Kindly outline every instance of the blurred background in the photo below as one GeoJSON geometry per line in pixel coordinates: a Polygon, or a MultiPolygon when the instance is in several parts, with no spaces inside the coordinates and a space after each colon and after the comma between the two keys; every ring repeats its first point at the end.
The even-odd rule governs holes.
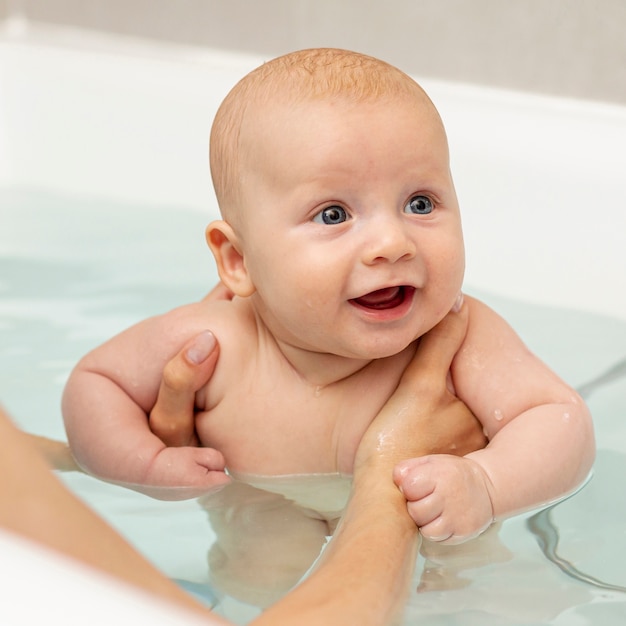
{"type": "Polygon", "coordinates": [[[200,46],[274,56],[298,48],[325,46],[349,48],[378,56],[414,75],[545,94],[626,104],[626,0],[383,0],[73,0],[0,0],[0,21],[25,19],[33,23],[65,25],[200,46]]]}

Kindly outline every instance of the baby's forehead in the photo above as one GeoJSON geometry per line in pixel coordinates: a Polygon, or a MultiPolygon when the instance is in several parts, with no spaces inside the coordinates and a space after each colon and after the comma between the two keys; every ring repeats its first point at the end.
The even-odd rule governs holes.
{"type": "Polygon", "coordinates": [[[249,117],[238,142],[239,182],[245,186],[250,183],[277,185],[280,180],[288,179],[293,183],[299,177],[310,180],[328,180],[332,173],[337,173],[337,180],[341,180],[341,173],[351,172],[351,177],[358,171],[375,166],[381,177],[386,166],[407,170],[407,164],[417,161],[434,169],[437,164],[447,166],[448,159],[447,138],[438,116],[420,104],[416,106],[414,99],[391,102],[389,98],[379,98],[354,103],[347,99],[305,99],[296,104],[278,100],[279,105],[274,107],[270,104],[249,117]]]}
{"type": "Polygon", "coordinates": [[[400,115],[405,119],[405,115],[419,122],[421,129],[434,128],[442,130],[441,137],[445,139],[445,131],[438,112],[430,100],[420,91],[396,93],[381,93],[362,95],[357,98],[349,92],[336,92],[325,95],[306,93],[300,90],[295,92],[288,86],[283,92],[275,91],[262,99],[258,99],[248,104],[245,116],[240,127],[238,144],[240,149],[250,141],[255,143],[273,137],[280,138],[291,124],[305,124],[327,129],[329,124],[339,133],[343,124],[358,123],[363,124],[363,132],[368,133],[368,124],[377,124],[381,119],[400,115]]]}

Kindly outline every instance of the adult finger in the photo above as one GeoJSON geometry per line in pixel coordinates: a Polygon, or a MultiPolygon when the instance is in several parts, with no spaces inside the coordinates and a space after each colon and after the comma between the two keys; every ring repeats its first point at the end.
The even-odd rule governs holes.
{"type": "Polygon", "coordinates": [[[219,354],[219,347],[213,334],[207,330],[192,338],[165,366],[156,403],[149,416],[151,430],[169,446],[193,445],[195,437],[195,393],[209,381],[214,371],[219,354]]]}
{"type": "Polygon", "coordinates": [[[416,385],[432,388],[433,384],[444,385],[454,357],[460,348],[466,335],[468,324],[468,311],[467,304],[461,301],[458,308],[451,311],[432,329],[421,337],[415,356],[405,370],[400,383],[400,387],[409,387],[415,389],[416,385]]]}

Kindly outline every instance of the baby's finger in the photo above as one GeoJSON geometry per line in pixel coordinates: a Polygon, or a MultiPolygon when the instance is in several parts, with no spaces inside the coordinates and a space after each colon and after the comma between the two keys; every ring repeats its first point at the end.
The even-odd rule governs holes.
{"type": "Polygon", "coordinates": [[[422,527],[431,523],[441,516],[443,512],[443,507],[441,502],[435,492],[419,500],[407,502],[407,509],[410,515],[418,527],[422,527]]]}
{"type": "Polygon", "coordinates": [[[394,468],[392,476],[395,483],[408,501],[415,501],[423,499],[429,496],[435,491],[436,485],[436,481],[429,463],[429,455],[400,461],[394,468]]]}
{"type": "Polygon", "coordinates": [[[205,447],[198,448],[194,448],[190,451],[196,464],[205,469],[207,473],[216,472],[216,478],[221,482],[228,482],[229,480],[228,476],[224,474],[225,464],[225,459],[222,453],[216,449],[205,447]],[[221,473],[224,476],[217,476],[221,473]]]}
{"type": "Polygon", "coordinates": [[[434,542],[450,542],[454,535],[454,531],[442,516],[437,516],[435,519],[419,527],[420,532],[425,539],[434,542]]]}

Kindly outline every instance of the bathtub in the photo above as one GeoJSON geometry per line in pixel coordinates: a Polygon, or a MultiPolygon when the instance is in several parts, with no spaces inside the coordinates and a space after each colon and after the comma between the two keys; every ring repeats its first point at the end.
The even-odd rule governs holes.
{"type": "MultiPolygon", "coordinates": [[[[264,59],[257,57],[42,27],[0,37],[0,266],[1,400],[23,429],[59,439],[64,437],[58,404],[63,384],[73,364],[90,348],[138,319],[203,295],[217,278],[203,240],[203,226],[218,215],[207,165],[208,132],[214,112],[230,86],[264,59]]],[[[462,209],[467,252],[466,292],[478,295],[504,314],[531,347],[566,380],[584,390],[596,419],[599,452],[594,477],[580,493],[541,515],[530,513],[505,522],[496,538],[488,536],[468,552],[446,552],[428,555],[430,571],[445,571],[450,585],[419,594],[408,604],[406,624],[462,624],[479,616],[480,623],[562,624],[574,616],[618,624],[626,615],[626,576],[617,555],[626,553],[623,525],[626,510],[621,483],[626,467],[626,430],[621,419],[626,409],[626,254],[623,243],[626,230],[626,108],[421,79],[441,113],[449,134],[453,170],[462,209]]],[[[259,609],[211,586],[206,557],[216,537],[197,501],[163,503],[82,475],[62,475],[62,479],[167,574],[233,620],[245,624],[259,609]]],[[[50,612],[71,583],[77,598],[82,584],[70,564],[63,564],[46,583],[41,576],[53,558],[3,535],[0,577],[9,586],[37,571],[27,595],[40,600],[23,607],[21,586],[0,609],[0,616],[21,609],[25,624],[50,612]]],[[[97,578],[86,577],[84,594],[108,594],[112,601],[99,603],[95,618],[104,620],[146,604],[146,600],[97,578]]],[[[62,603],[64,614],[94,621],[92,609],[82,603],[62,603]]],[[[165,609],[151,623],[169,623],[165,609]]]]}

